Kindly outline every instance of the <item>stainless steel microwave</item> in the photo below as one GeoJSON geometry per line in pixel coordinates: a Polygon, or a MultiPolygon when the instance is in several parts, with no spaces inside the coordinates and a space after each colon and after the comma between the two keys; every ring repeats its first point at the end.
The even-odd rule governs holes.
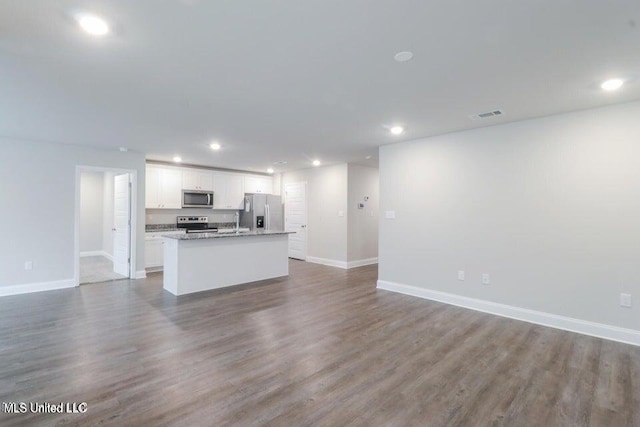
{"type": "Polygon", "coordinates": [[[182,208],[213,208],[213,197],[214,193],[211,191],[184,190],[182,192],[182,208]]]}

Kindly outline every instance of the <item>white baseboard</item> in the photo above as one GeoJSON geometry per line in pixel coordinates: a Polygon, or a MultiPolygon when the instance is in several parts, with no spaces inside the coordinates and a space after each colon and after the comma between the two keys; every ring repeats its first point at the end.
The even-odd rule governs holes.
{"type": "Polygon", "coordinates": [[[105,251],[82,251],[84,252],[80,252],[80,257],[98,256],[102,256],[106,258],[111,261],[113,261],[113,259],[112,255],[111,255],[105,251]]]}
{"type": "Polygon", "coordinates": [[[307,256],[306,261],[308,262],[330,266],[344,269],[348,269],[368,265],[375,264],[378,262],[378,258],[372,258],[352,261],[348,262],[329,259],[314,257],[307,256]]]}
{"type": "Polygon", "coordinates": [[[378,263],[378,259],[379,258],[376,257],[372,258],[364,259],[352,261],[347,262],[347,267],[348,269],[369,265],[376,264],[378,263]]]}
{"type": "Polygon", "coordinates": [[[473,298],[396,283],[388,281],[378,280],[377,288],[458,306],[474,310],[541,325],[633,345],[640,346],[640,331],[552,314],[473,298]]]}
{"type": "Polygon", "coordinates": [[[65,279],[56,281],[32,283],[7,286],[0,286],[0,297],[5,296],[14,295],[37,292],[67,288],[76,287],[74,279],[65,279]]]}
{"type": "Polygon", "coordinates": [[[99,256],[103,256],[103,251],[84,251],[80,252],[80,257],[99,256]]]}
{"type": "Polygon", "coordinates": [[[140,270],[135,273],[135,279],[142,279],[146,278],[146,271],[144,270],[140,270]]]}
{"type": "Polygon", "coordinates": [[[307,256],[306,261],[308,262],[325,265],[335,267],[346,269],[347,267],[347,263],[348,262],[335,260],[316,257],[307,256]]]}

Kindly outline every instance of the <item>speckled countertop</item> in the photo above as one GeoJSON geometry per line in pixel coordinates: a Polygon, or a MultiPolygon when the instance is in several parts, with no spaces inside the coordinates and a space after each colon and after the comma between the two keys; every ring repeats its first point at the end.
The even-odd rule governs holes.
{"type": "Polygon", "coordinates": [[[157,232],[170,231],[174,231],[178,230],[175,223],[173,224],[146,224],[145,227],[145,232],[157,232]]]}
{"type": "MultiPolygon", "coordinates": [[[[177,228],[176,223],[170,224],[145,224],[145,232],[156,232],[173,231],[184,230],[184,228],[177,228]]],[[[212,222],[214,223],[209,223],[209,227],[210,226],[221,228],[232,228],[236,225],[232,222],[212,222]]]]}
{"type": "Polygon", "coordinates": [[[295,232],[287,231],[265,231],[263,230],[259,231],[255,231],[244,232],[222,233],[215,232],[209,233],[192,233],[177,235],[166,235],[162,237],[178,240],[194,240],[218,238],[244,237],[251,236],[263,236],[276,235],[291,234],[295,232]]]}

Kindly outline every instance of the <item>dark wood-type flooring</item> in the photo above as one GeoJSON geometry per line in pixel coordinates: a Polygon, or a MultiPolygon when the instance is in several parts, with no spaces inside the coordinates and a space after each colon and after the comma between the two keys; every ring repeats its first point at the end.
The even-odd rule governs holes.
{"type": "Polygon", "coordinates": [[[290,277],[177,298],[162,290],[162,274],[151,275],[148,279],[87,285],[79,288],[0,298],[0,401],[88,402],[86,415],[0,415],[0,425],[89,424],[147,426],[157,425],[392,426],[493,425],[640,426],[640,348],[530,324],[376,289],[377,265],[347,271],[292,260],[290,277]]]}

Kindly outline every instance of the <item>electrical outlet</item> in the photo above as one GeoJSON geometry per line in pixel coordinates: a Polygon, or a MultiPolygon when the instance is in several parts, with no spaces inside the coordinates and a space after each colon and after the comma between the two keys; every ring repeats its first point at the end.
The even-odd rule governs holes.
{"type": "Polygon", "coordinates": [[[485,285],[489,285],[490,283],[490,275],[486,273],[483,273],[482,276],[482,284],[485,285]]]}
{"type": "Polygon", "coordinates": [[[338,217],[344,217],[344,211],[340,210],[339,210],[337,214],[338,217]]]}
{"type": "Polygon", "coordinates": [[[620,306],[630,308],[632,305],[631,294],[621,293],[620,296],[620,306]]]}
{"type": "Polygon", "coordinates": [[[24,264],[24,269],[27,270],[32,270],[33,268],[33,262],[31,261],[26,261],[24,264]]]}
{"type": "Polygon", "coordinates": [[[463,281],[465,280],[465,272],[461,270],[459,271],[458,272],[458,280],[463,281]]]}
{"type": "Polygon", "coordinates": [[[395,219],[396,217],[395,211],[385,211],[385,218],[388,219],[395,219]]]}

